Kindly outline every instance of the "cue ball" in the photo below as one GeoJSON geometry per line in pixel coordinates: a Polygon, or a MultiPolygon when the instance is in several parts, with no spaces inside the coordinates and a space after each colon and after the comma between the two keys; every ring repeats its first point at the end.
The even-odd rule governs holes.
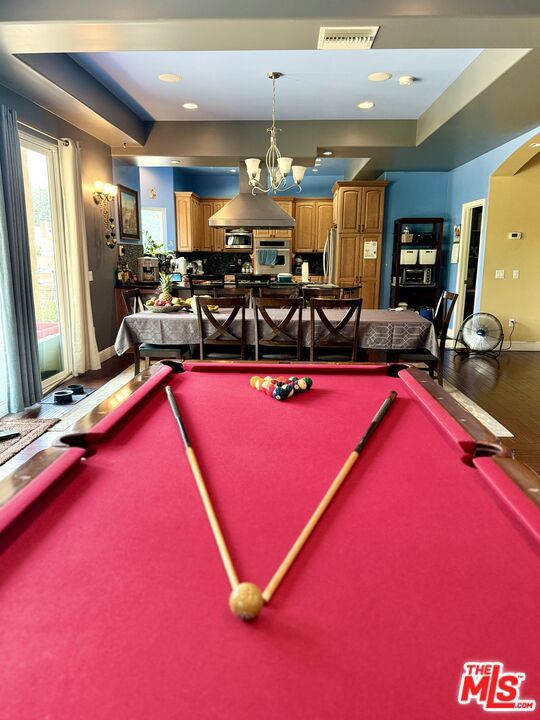
{"type": "Polygon", "coordinates": [[[232,591],[229,597],[229,607],[234,615],[246,621],[254,619],[258,616],[264,604],[264,600],[261,591],[255,584],[247,582],[242,582],[232,591]]]}

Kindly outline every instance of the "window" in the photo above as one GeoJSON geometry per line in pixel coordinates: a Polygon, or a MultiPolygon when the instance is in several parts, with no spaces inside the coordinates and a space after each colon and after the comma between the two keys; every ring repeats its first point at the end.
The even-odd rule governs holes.
{"type": "Polygon", "coordinates": [[[40,369],[44,392],[69,375],[70,370],[64,330],[68,322],[63,291],[65,286],[64,242],[62,228],[59,184],[58,149],[56,145],[21,132],[21,151],[30,248],[30,254],[40,369]]]}
{"type": "Polygon", "coordinates": [[[142,219],[142,232],[145,251],[166,253],[166,208],[143,207],[141,211],[142,219]]]}

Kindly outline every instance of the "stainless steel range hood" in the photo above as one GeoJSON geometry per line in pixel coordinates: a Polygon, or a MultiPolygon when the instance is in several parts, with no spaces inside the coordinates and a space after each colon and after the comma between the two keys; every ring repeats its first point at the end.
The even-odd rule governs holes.
{"type": "Polygon", "coordinates": [[[295,220],[286,212],[267,194],[252,195],[246,172],[240,168],[239,177],[240,192],[221,209],[209,218],[209,226],[219,228],[244,228],[248,229],[267,228],[295,228],[295,220]]]}
{"type": "Polygon", "coordinates": [[[209,227],[226,228],[295,228],[295,220],[266,194],[253,195],[249,192],[241,192],[216,213],[209,218],[209,227]]]}

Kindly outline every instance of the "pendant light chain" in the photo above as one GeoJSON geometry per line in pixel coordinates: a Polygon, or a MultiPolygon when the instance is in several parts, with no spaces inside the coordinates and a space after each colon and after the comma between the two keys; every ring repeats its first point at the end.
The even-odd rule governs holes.
{"type": "Polygon", "coordinates": [[[277,144],[277,133],[280,129],[276,127],[276,80],[283,75],[278,72],[272,72],[267,75],[272,81],[272,117],[271,127],[266,129],[270,136],[270,144],[265,157],[268,177],[267,188],[263,187],[260,182],[260,160],[252,158],[245,161],[253,196],[257,192],[266,193],[270,192],[275,193],[293,188],[301,192],[301,184],[306,168],[302,166],[293,166],[293,183],[286,187],[287,179],[292,162],[292,158],[286,158],[282,160],[282,156],[277,144]]]}

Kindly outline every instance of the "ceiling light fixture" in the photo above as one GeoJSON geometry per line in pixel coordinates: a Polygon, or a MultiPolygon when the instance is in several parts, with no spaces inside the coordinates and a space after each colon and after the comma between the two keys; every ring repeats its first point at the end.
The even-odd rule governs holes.
{"type": "Polygon", "coordinates": [[[168,83],[175,83],[180,81],[181,80],[181,76],[177,74],[169,73],[166,73],[158,75],[158,79],[163,82],[168,83]]]}
{"type": "Polygon", "coordinates": [[[368,74],[368,79],[373,82],[381,82],[386,81],[392,78],[392,74],[387,72],[376,72],[369,75],[368,74]]]}
{"type": "Polygon", "coordinates": [[[328,156],[334,155],[333,154],[333,152],[329,150],[327,150],[323,152],[323,155],[328,156]]]}
{"type": "Polygon", "coordinates": [[[234,168],[232,168],[228,171],[231,173],[235,173],[238,171],[234,168]]]}
{"type": "Polygon", "coordinates": [[[371,109],[375,106],[375,103],[371,101],[363,101],[359,103],[357,107],[360,109],[364,110],[371,109]]]}
{"type": "Polygon", "coordinates": [[[271,72],[266,75],[272,81],[272,126],[266,130],[270,135],[270,145],[266,154],[266,166],[268,174],[268,188],[263,187],[260,182],[261,172],[259,158],[249,158],[245,160],[247,172],[253,195],[258,191],[263,193],[283,191],[296,187],[300,193],[306,167],[298,165],[292,165],[294,159],[290,157],[282,157],[277,144],[277,130],[275,122],[275,103],[276,95],[275,86],[276,82],[283,74],[279,72],[271,72]],[[293,183],[287,186],[287,178],[292,168],[293,183]]]}
{"type": "Polygon", "coordinates": [[[187,102],[183,104],[182,107],[187,110],[194,110],[198,109],[198,105],[195,103],[191,102],[187,102]]]}
{"type": "Polygon", "coordinates": [[[412,76],[401,76],[399,79],[399,84],[402,86],[409,86],[411,85],[419,79],[412,76]]]}

